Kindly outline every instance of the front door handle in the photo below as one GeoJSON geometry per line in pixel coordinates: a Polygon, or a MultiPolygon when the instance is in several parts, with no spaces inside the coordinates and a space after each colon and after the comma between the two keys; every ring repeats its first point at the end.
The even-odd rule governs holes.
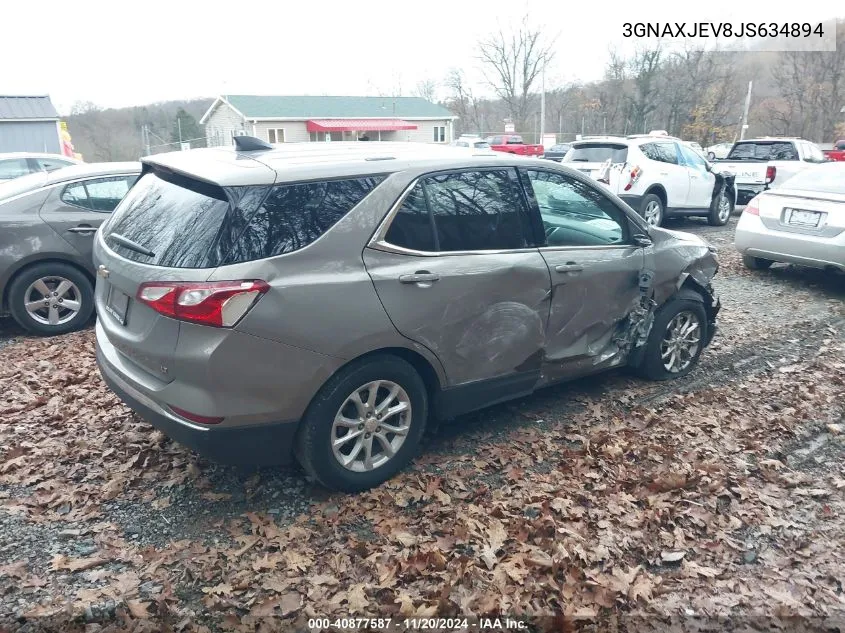
{"type": "Polygon", "coordinates": [[[419,271],[413,274],[407,274],[399,276],[399,281],[406,284],[423,283],[429,283],[438,281],[440,279],[439,275],[431,273],[427,271],[419,271]]]}
{"type": "Polygon", "coordinates": [[[583,270],[583,266],[579,265],[574,262],[570,262],[564,265],[559,265],[555,266],[555,270],[560,273],[579,272],[583,270]]]}
{"type": "Polygon", "coordinates": [[[83,235],[92,234],[96,232],[97,228],[89,225],[79,225],[81,226],[73,227],[66,230],[69,232],[83,234],[83,235]]]}

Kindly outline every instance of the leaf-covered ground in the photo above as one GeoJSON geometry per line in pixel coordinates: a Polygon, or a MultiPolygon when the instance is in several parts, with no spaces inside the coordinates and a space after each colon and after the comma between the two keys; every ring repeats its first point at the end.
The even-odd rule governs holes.
{"type": "Polygon", "coordinates": [[[379,489],[353,496],[326,494],[294,470],[242,471],[209,463],[163,437],[132,414],[101,382],[95,365],[91,330],[52,340],[17,336],[0,348],[0,630],[158,631],[305,630],[308,617],[392,616],[395,626],[406,617],[535,616],[534,625],[559,630],[596,626],[595,630],[693,630],[704,623],[727,629],[721,615],[761,631],[777,618],[801,617],[785,624],[787,630],[824,630],[845,623],[845,278],[783,266],[759,274],[745,271],[730,248],[731,231],[688,222],[674,228],[703,233],[719,247],[723,266],[716,283],[724,304],[719,337],[693,375],[675,383],[645,383],[620,372],[590,378],[468,416],[432,432],[413,467],[379,489]]]}

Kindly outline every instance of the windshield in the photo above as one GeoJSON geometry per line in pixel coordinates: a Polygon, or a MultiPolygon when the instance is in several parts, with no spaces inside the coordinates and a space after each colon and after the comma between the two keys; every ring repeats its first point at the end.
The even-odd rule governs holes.
{"type": "Polygon", "coordinates": [[[728,160],[758,160],[762,161],[783,160],[798,160],[798,154],[793,142],[763,141],[754,141],[752,142],[738,142],[729,153],[727,157],[728,160]]]}
{"type": "Polygon", "coordinates": [[[627,159],[627,153],[628,149],[626,145],[607,143],[589,143],[573,146],[564,159],[565,162],[579,162],[602,163],[610,159],[612,163],[625,163],[627,159]]]}
{"type": "Polygon", "coordinates": [[[783,183],[782,188],[803,191],[841,194],[845,195],[845,163],[833,163],[805,169],[783,183]]]}
{"type": "Polygon", "coordinates": [[[479,149],[483,149],[490,148],[490,144],[486,142],[482,141],[478,141],[473,144],[473,147],[479,149]]]}

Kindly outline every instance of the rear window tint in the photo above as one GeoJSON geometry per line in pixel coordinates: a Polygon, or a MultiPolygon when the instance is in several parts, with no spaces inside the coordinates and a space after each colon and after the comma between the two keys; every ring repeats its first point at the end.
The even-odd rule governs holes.
{"type": "Polygon", "coordinates": [[[789,142],[739,142],[735,144],[727,157],[728,160],[764,160],[768,161],[773,160],[799,160],[798,153],[793,143],[789,142]]]}
{"type": "Polygon", "coordinates": [[[129,191],[104,232],[109,247],[128,259],[148,264],[176,268],[210,268],[225,264],[243,262],[292,252],[313,242],[367,195],[384,177],[366,178],[286,185],[273,187],[236,187],[224,188],[177,176],[148,173],[129,191]],[[152,256],[140,253],[108,237],[117,234],[153,252],[152,256]]]}
{"type": "Polygon", "coordinates": [[[845,195],[845,163],[830,163],[803,170],[787,180],[781,186],[782,188],[813,192],[838,194],[845,195]]]}
{"type": "Polygon", "coordinates": [[[567,154],[565,158],[565,162],[579,162],[602,163],[610,159],[613,164],[626,162],[628,149],[626,145],[602,143],[591,143],[573,146],[567,154]]]}
{"type": "Polygon", "coordinates": [[[275,186],[257,211],[252,217],[243,233],[235,244],[225,263],[245,262],[293,252],[310,244],[322,235],[368,195],[385,177],[368,177],[361,178],[275,186]]]}
{"type": "Polygon", "coordinates": [[[125,258],[151,265],[180,268],[208,268],[217,266],[223,255],[229,251],[234,236],[238,235],[244,226],[244,220],[257,206],[266,191],[266,187],[247,187],[231,188],[228,192],[220,187],[185,178],[154,173],[147,173],[141,177],[116,209],[103,234],[110,248],[125,258]],[[119,235],[153,252],[152,256],[134,250],[110,238],[114,235],[119,235]]]}

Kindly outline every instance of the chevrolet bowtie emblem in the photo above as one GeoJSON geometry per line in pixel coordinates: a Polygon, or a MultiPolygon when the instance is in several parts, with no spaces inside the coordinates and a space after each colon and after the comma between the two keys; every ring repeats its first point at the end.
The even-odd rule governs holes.
{"type": "Polygon", "coordinates": [[[108,278],[110,273],[108,269],[103,265],[98,266],[97,275],[103,278],[108,278]]]}

